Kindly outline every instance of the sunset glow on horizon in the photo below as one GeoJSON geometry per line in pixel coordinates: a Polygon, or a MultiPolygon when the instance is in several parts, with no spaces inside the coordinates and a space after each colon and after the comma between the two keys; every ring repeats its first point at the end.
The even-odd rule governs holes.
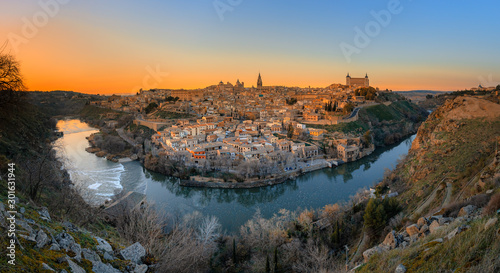
{"type": "Polygon", "coordinates": [[[137,92],[140,88],[193,89],[214,85],[221,81],[235,83],[238,78],[247,87],[255,86],[260,71],[265,85],[324,87],[334,83],[345,83],[345,76],[362,77],[368,72],[371,85],[382,89],[403,90],[435,90],[450,91],[485,85],[500,85],[500,62],[497,14],[500,3],[493,1],[463,2],[449,1],[414,1],[404,0],[340,2],[320,1],[313,3],[295,0],[289,1],[178,1],[100,1],[43,0],[39,1],[5,1],[0,4],[1,27],[0,36],[7,45],[3,52],[13,54],[21,65],[21,70],[29,90],[62,90],[104,94],[137,92]],[[344,44],[356,48],[356,52],[346,56],[344,44]],[[361,30],[367,39],[360,38],[356,29],[361,30]]]}

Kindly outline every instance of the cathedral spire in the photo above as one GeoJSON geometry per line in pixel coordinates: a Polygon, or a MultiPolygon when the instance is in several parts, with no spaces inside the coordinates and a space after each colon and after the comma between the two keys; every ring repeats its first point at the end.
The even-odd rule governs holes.
{"type": "Polygon", "coordinates": [[[259,71],[258,81],[257,82],[257,87],[262,87],[262,84],[263,86],[261,75],[259,71]]]}

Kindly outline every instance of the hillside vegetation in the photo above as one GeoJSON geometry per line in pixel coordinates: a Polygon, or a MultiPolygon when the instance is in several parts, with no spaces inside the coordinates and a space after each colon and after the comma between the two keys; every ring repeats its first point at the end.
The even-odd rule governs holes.
{"type": "Polygon", "coordinates": [[[497,211],[500,207],[500,153],[497,148],[500,141],[500,106],[491,98],[484,99],[467,96],[458,96],[450,99],[430,115],[428,119],[420,128],[408,156],[376,187],[384,192],[399,192],[397,198],[403,207],[403,211],[397,220],[400,224],[393,227],[397,232],[392,235],[386,230],[370,244],[385,241],[364,252],[366,264],[357,269],[361,272],[394,272],[398,266],[400,271],[405,268],[410,272],[498,272],[500,268],[499,250],[500,246],[500,234],[497,211]]]}
{"type": "Polygon", "coordinates": [[[375,143],[377,146],[388,145],[401,141],[403,138],[416,132],[421,123],[424,121],[427,116],[427,112],[425,110],[410,102],[405,100],[399,100],[391,103],[381,104],[362,108],[359,114],[360,120],[363,124],[367,124],[374,136],[375,143]]]}

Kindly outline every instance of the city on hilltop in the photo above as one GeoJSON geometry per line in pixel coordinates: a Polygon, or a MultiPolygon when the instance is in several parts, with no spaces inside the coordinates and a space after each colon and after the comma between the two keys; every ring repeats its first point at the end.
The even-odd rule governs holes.
{"type": "MultiPolygon", "coordinates": [[[[368,73],[365,77],[355,78],[347,74],[345,84],[335,84],[322,88],[308,88],[277,86],[265,86],[260,72],[255,86],[247,87],[238,79],[235,84],[221,82],[203,89],[189,90],[177,90],[163,89],[141,90],[132,96],[111,96],[106,100],[91,101],[91,105],[135,114],[134,125],[147,127],[155,132],[151,137],[151,157],[146,159],[145,166],[153,170],[158,170],[159,161],[152,158],[162,158],[199,171],[199,175],[182,176],[188,183],[214,181],[242,181],[251,182],[268,181],[279,182],[287,178],[306,172],[357,160],[375,151],[375,141],[381,141],[358,122],[360,110],[366,107],[383,104],[387,107],[394,101],[406,99],[388,90],[382,91],[377,88],[370,87],[368,73]],[[208,178],[202,175],[215,170],[225,174],[208,178]]],[[[111,120],[105,125],[113,129],[118,122],[111,120]]],[[[88,149],[104,156],[98,146],[88,149]]],[[[384,140],[389,144],[395,140],[384,140]]],[[[137,160],[137,154],[130,157],[137,160]]]]}

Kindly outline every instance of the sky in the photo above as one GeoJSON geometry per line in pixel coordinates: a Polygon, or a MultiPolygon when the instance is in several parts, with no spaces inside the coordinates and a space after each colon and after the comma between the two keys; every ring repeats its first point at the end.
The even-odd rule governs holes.
{"type": "Polygon", "coordinates": [[[8,0],[0,2],[0,44],[7,43],[3,53],[13,54],[19,62],[29,90],[71,90],[80,92],[105,94],[118,93],[134,93],[140,89],[160,88],[185,89],[203,88],[221,81],[235,83],[238,78],[247,87],[255,85],[260,71],[264,85],[273,85],[325,87],[333,83],[344,83],[347,72],[353,77],[364,77],[367,72],[371,85],[382,89],[403,90],[441,90],[446,91],[500,84],[500,31],[498,19],[500,1],[428,0],[340,1],[322,0],[314,1],[292,0],[196,0],[144,1],[122,0],[92,1],[64,0],[8,0]]]}

